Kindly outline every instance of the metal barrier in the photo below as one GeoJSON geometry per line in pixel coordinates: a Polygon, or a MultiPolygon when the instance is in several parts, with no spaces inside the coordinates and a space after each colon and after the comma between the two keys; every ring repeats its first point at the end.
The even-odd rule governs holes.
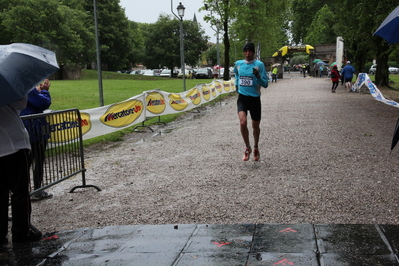
{"type": "Polygon", "coordinates": [[[69,109],[67,110],[50,112],[41,114],[29,115],[21,117],[29,133],[32,148],[31,152],[32,156],[31,173],[32,178],[31,187],[31,195],[50,187],[71,177],[81,173],[82,177],[82,185],[73,187],[69,192],[74,192],[75,189],[79,188],[94,187],[98,191],[102,191],[99,187],[86,184],[85,173],[83,143],[81,124],[82,120],[78,109],[69,109]]]}

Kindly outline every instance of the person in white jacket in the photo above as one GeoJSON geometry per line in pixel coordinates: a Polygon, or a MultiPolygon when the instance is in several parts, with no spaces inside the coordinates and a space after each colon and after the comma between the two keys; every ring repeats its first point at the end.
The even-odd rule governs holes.
{"type": "Polygon", "coordinates": [[[8,241],[7,235],[8,233],[8,219],[9,197],[11,192],[12,226],[11,229],[13,243],[31,242],[36,241],[41,239],[42,233],[34,227],[31,222],[30,182],[29,167],[30,145],[29,136],[20,117],[20,111],[26,107],[27,101],[26,97],[19,101],[0,107],[0,246],[7,245],[8,241]]]}

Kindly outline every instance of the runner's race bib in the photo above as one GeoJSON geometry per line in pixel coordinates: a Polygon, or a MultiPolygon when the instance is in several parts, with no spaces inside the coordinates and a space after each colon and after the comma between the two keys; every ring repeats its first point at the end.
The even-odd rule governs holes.
{"type": "Polygon", "coordinates": [[[252,87],[253,83],[253,77],[243,76],[241,77],[240,78],[240,86],[252,87]]]}

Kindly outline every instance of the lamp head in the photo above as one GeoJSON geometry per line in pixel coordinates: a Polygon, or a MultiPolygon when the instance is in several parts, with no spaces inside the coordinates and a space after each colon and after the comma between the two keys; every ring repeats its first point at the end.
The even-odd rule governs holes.
{"type": "Polygon", "coordinates": [[[181,20],[184,16],[185,8],[182,4],[181,1],[177,7],[178,14],[181,18],[181,20]]]}
{"type": "Polygon", "coordinates": [[[218,30],[220,27],[220,20],[216,20],[216,23],[215,23],[218,30]]]}

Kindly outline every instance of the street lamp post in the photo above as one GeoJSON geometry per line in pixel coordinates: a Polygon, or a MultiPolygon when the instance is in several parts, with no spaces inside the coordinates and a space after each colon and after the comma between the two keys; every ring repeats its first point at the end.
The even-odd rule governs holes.
{"type": "Polygon", "coordinates": [[[233,33],[234,47],[234,62],[238,61],[236,59],[236,43],[237,41],[236,36],[237,38],[236,33],[233,33]]]}
{"type": "Polygon", "coordinates": [[[97,64],[98,78],[99,96],[100,106],[104,106],[103,89],[102,83],[101,62],[100,48],[99,37],[98,28],[97,9],[97,4],[96,0],[93,0],[94,11],[95,29],[96,50],[97,58],[97,64]]]}
{"type": "Polygon", "coordinates": [[[174,16],[179,19],[180,23],[180,49],[181,65],[183,76],[182,75],[183,81],[183,88],[185,92],[186,90],[186,84],[185,69],[184,50],[184,43],[183,24],[183,20],[185,8],[180,1],[179,5],[177,7],[178,17],[173,11],[173,0],[171,0],[171,10],[174,16]]]}

